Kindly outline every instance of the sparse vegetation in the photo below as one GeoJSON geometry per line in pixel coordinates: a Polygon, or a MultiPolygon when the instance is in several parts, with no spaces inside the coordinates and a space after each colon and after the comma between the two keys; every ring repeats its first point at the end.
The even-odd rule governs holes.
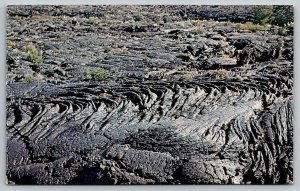
{"type": "Polygon", "coordinates": [[[25,59],[30,62],[35,63],[42,63],[43,61],[43,56],[42,51],[38,51],[34,45],[34,44],[31,43],[25,46],[26,57],[25,59]]]}
{"type": "Polygon", "coordinates": [[[30,98],[30,94],[28,92],[24,92],[23,97],[26,98],[30,98]]]}
{"type": "Polygon", "coordinates": [[[100,23],[101,21],[99,18],[95,17],[89,17],[88,19],[84,20],[83,19],[83,24],[91,25],[95,25],[100,23]]]}
{"type": "Polygon", "coordinates": [[[192,76],[192,72],[186,71],[182,74],[184,75],[182,76],[184,80],[188,80],[192,78],[193,74],[192,76]]]}
{"type": "Polygon", "coordinates": [[[77,19],[76,17],[72,17],[64,15],[62,16],[58,16],[44,15],[40,14],[42,15],[37,14],[39,15],[35,15],[31,16],[31,20],[40,21],[58,20],[60,20],[61,19],[66,21],[67,20],[73,20],[77,19]]]}
{"type": "Polygon", "coordinates": [[[237,91],[230,91],[230,96],[237,96],[241,94],[237,91]]]}
{"type": "Polygon", "coordinates": [[[243,24],[239,24],[238,27],[239,28],[243,30],[249,30],[253,31],[262,30],[266,30],[267,28],[267,27],[262,25],[256,24],[252,22],[247,22],[243,24]]]}
{"type": "Polygon", "coordinates": [[[143,61],[145,62],[149,62],[150,60],[150,58],[146,55],[144,56],[143,57],[143,61]]]}
{"type": "Polygon", "coordinates": [[[194,26],[202,26],[203,24],[203,20],[190,20],[190,23],[194,26]]]}
{"type": "Polygon", "coordinates": [[[14,47],[18,44],[14,41],[12,41],[8,40],[7,42],[7,46],[14,47]]]}
{"type": "Polygon", "coordinates": [[[39,79],[32,75],[27,75],[29,76],[26,76],[20,79],[20,82],[39,82],[39,79]]]}
{"type": "Polygon", "coordinates": [[[124,46],[125,47],[123,47],[120,49],[122,53],[127,53],[128,52],[128,48],[124,46]]]}
{"type": "Polygon", "coordinates": [[[140,88],[137,86],[132,86],[132,89],[138,91],[140,88]]]}
{"type": "Polygon", "coordinates": [[[107,98],[113,96],[111,94],[104,92],[99,94],[101,98],[102,97],[107,98]]]}
{"type": "Polygon", "coordinates": [[[293,23],[290,23],[288,24],[283,27],[279,29],[278,34],[278,35],[285,36],[290,35],[288,34],[293,34],[293,23]]]}
{"type": "Polygon", "coordinates": [[[103,19],[99,21],[99,25],[100,24],[104,26],[115,26],[120,23],[122,22],[114,19],[103,19]]]}
{"type": "Polygon", "coordinates": [[[90,74],[92,78],[97,79],[104,79],[108,77],[109,77],[109,71],[103,68],[97,68],[93,70],[90,70],[89,73],[90,74]]]}
{"type": "Polygon", "coordinates": [[[220,69],[215,71],[215,75],[217,79],[228,78],[229,78],[229,72],[227,70],[223,69],[220,69]]]}
{"type": "Polygon", "coordinates": [[[111,107],[107,107],[106,109],[107,113],[111,113],[113,110],[113,108],[111,107]]]}
{"type": "Polygon", "coordinates": [[[191,32],[193,32],[193,34],[198,35],[200,35],[204,33],[204,29],[201,27],[199,27],[191,32]]]}
{"type": "Polygon", "coordinates": [[[289,30],[284,27],[280,29],[279,28],[278,35],[283,36],[287,36],[289,31],[287,31],[289,30]]]}
{"type": "Polygon", "coordinates": [[[178,119],[181,115],[180,111],[175,111],[172,113],[172,117],[175,117],[173,118],[178,119]]]}
{"type": "Polygon", "coordinates": [[[261,102],[257,105],[257,109],[256,107],[257,111],[259,111],[260,112],[264,110],[264,107],[262,102],[261,102]]]}
{"type": "Polygon", "coordinates": [[[168,70],[165,68],[158,68],[158,71],[162,72],[166,72],[168,70]]]}

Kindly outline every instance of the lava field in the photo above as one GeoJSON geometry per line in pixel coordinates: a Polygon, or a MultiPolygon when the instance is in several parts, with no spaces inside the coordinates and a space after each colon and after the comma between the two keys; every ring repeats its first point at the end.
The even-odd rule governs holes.
{"type": "Polygon", "coordinates": [[[253,6],[131,5],[61,6],[28,6],[7,6],[7,79],[6,83],[7,139],[7,184],[138,184],[293,184],[293,32],[274,24],[254,25],[253,6]]]}

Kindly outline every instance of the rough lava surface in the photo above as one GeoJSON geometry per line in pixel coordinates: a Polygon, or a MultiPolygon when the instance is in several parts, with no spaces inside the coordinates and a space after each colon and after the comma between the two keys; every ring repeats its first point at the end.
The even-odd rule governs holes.
{"type": "Polygon", "coordinates": [[[267,25],[264,29],[250,30],[242,29],[243,23],[254,20],[250,6],[111,6],[9,6],[7,10],[7,135],[7,184],[293,184],[293,37],[291,33],[284,36],[278,34],[282,27],[267,25]],[[42,55],[42,59],[29,59],[28,53],[42,55]]]}

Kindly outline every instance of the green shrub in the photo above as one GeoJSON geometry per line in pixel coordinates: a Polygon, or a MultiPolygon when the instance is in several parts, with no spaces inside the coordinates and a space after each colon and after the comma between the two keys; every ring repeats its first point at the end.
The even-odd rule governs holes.
{"type": "Polygon", "coordinates": [[[287,36],[288,34],[288,30],[284,27],[280,29],[279,28],[278,35],[283,36],[287,36]]]}
{"type": "Polygon", "coordinates": [[[293,34],[293,24],[291,23],[288,24],[282,27],[278,30],[278,35],[285,36],[292,34],[293,34]]]}
{"type": "Polygon", "coordinates": [[[109,71],[105,69],[101,68],[96,68],[98,69],[91,70],[90,73],[91,77],[95,79],[104,79],[108,77],[109,77],[109,71]]]}
{"type": "Polygon", "coordinates": [[[32,43],[28,44],[25,48],[26,55],[25,59],[30,62],[35,63],[39,63],[43,62],[43,57],[42,52],[37,50],[35,46],[32,43]]]}
{"type": "Polygon", "coordinates": [[[254,23],[262,25],[268,24],[273,22],[275,18],[273,13],[272,6],[265,6],[259,5],[261,6],[255,6],[254,9],[254,23]]]}
{"type": "Polygon", "coordinates": [[[261,5],[259,6],[255,6],[253,10],[254,18],[254,23],[263,25],[268,24],[274,24],[280,26],[285,26],[289,24],[289,23],[293,23],[293,6],[283,5],[277,5],[271,6],[261,5]]]}
{"type": "Polygon", "coordinates": [[[23,97],[26,98],[30,98],[31,97],[29,92],[24,92],[23,97]]]}
{"type": "Polygon", "coordinates": [[[293,23],[294,19],[293,10],[293,6],[281,5],[274,5],[273,10],[275,19],[274,20],[273,24],[275,24],[281,26],[285,26],[291,23],[293,23]]]}

